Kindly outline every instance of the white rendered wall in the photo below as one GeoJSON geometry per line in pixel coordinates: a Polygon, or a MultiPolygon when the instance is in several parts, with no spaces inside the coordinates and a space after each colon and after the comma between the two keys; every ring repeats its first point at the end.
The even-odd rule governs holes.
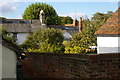
{"type": "Polygon", "coordinates": [[[64,32],[63,35],[65,40],[68,39],[70,40],[72,37],[68,32],[64,32]]]}
{"type": "Polygon", "coordinates": [[[0,80],[2,79],[2,64],[1,66],[2,62],[2,45],[0,43],[0,80]]]}
{"type": "Polygon", "coordinates": [[[120,40],[120,37],[97,37],[97,42],[98,50],[98,54],[103,53],[120,53],[120,42],[119,44],[120,40]]]}
{"type": "Polygon", "coordinates": [[[17,61],[17,57],[15,52],[6,47],[2,46],[2,64],[1,63],[0,66],[2,65],[2,74],[2,78],[16,78],[16,67],[17,61]]]}
{"type": "Polygon", "coordinates": [[[18,44],[22,44],[26,39],[26,38],[29,33],[17,33],[17,42],[18,44]]]}

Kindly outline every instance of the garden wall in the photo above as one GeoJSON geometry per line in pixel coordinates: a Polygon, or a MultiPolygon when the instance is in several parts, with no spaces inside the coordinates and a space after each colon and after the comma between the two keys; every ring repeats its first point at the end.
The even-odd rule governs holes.
{"type": "Polygon", "coordinates": [[[27,78],[60,78],[58,79],[69,78],[75,79],[79,78],[82,79],[86,79],[91,78],[92,80],[95,79],[103,79],[119,80],[120,78],[120,53],[112,54],[79,54],[65,54],[47,53],[27,53],[27,55],[29,59],[27,60],[23,60],[23,67],[24,77],[27,78]]]}

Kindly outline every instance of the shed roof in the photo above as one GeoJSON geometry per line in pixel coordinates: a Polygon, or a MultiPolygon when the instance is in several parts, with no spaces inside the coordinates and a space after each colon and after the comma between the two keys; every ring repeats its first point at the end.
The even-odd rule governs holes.
{"type": "Polygon", "coordinates": [[[120,8],[118,8],[118,10],[107,20],[105,24],[98,29],[95,33],[96,34],[120,34],[120,8]]]}
{"type": "Polygon", "coordinates": [[[18,56],[24,56],[22,54],[22,50],[19,48],[13,43],[9,41],[2,37],[0,37],[0,44],[1,44],[6,47],[14,51],[14,53],[15,51],[18,56]]]}

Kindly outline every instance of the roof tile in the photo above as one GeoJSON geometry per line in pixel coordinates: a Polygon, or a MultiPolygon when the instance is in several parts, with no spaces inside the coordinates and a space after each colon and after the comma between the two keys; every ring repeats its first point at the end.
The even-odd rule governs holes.
{"type": "Polygon", "coordinates": [[[120,8],[118,8],[118,9],[107,21],[104,25],[99,28],[101,29],[99,29],[94,33],[97,34],[120,34],[120,8]]]}

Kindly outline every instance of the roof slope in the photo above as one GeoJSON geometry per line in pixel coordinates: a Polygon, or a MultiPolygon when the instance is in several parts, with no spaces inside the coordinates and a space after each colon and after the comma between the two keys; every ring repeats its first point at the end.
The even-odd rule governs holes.
{"type": "Polygon", "coordinates": [[[118,9],[107,21],[102,27],[101,25],[101,28],[96,31],[95,34],[120,34],[120,8],[118,8],[118,9]]]}
{"type": "Polygon", "coordinates": [[[2,37],[0,37],[0,44],[1,44],[6,47],[14,51],[14,53],[15,51],[18,56],[22,56],[22,50],[19,48],[13,43],[7,40],[2,37]]]}
{"type": "Polygon", "coordinates": [[[42,26],[39,20],[40,19],[34,19],[30,20],[24,19],[1,19],[0,22],[0,24],[4,24],[3,25],[7,31],[8,32],[16,33],[17,32],[28,32],[26,33],[30,32],[28,33],[32,32],[37,28],[42,28],[42,26]]]}
{"type": "Polygon", "coordinates": [[[65,30],[70,34],[74,34],[78,32],[79,32],[79,27],[77,26],[72,27],[74,26],[68,26],[56,25],[48,25],[48,28],[53,28],[58,29],[65,30]]]}

